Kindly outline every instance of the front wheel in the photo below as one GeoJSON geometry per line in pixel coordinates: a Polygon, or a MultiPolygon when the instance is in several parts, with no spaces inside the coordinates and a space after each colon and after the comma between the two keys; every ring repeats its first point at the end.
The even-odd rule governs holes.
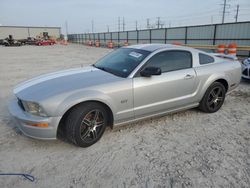
{"type": "Polygon", "coordinates": [[[77,106],[71,110],[66,120],[66,135],[68,140],[77,145],[81,147],[87,147],[97,142],[102,136],[106,128],[108,121],[108,115],[104,106],[98,103],[92,102],[86,102],[88,103],[83,103],[77,106]]]}
{"type": "Polygon", "coordinates": [[[200,103],[199,108],[203,111],[209,113],[213,113],[219,110],[223,104],[225,99],[226,90],[223,84],[222,84],[218,82],[214,82],[207,90],[200,103]]]}

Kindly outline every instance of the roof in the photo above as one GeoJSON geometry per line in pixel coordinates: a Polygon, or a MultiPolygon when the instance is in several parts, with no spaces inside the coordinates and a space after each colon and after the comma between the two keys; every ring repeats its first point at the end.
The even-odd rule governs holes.
{"type": "Polygon", "coordinates": [[[139,44],[137,45],[132,45],[128,46],[128,48],[132,48],[144,50],[152,52],[157,50],[167,48],[165,49],[170,48],[179,48],[183,49],[184,48],[189,48],[187,47],[177,45],[167,44],[139,44]]]}
{"type": "Polygon", "coordinates": [[[61,27],[52,27],[48,26],[50,27],[44,26],[15,26],[1,25],[0,28],[3,27],[1,28],[5,27],[16,28],[49,28],[47,29],[52,28],[57,29],[61,29],[61,27]]]}

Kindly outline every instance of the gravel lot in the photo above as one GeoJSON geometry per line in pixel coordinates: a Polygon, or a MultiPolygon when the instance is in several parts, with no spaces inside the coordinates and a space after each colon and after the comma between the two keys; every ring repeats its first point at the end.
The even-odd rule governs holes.
{"type": "Polygon", "coordinates": [[[59,140],[53,141],[44,141],[36,140],[23,136],[16,128],[8,113],[7,106],[8,101],[12,96],[12,89],[17,83],[41,74],[74,67],[85,66],[94,62],[110,50],[102,48],[91,48],[80,45],[55,45],[42,47],[34,46],[12,47],[0,47],[0,173],[17,172],[29,173],[36,177],[36,181],[32,183],[20,177],[14,177],[0,176],[0,187],[79,187],[172,187],[250,187],[250,82],[243,81],[238,88],[227,96],[225,103],[217,113],[211,114],[206,114],[194,109],[144,121],[112,129],[107,129],[101,140],[90,148],[79,148],[59,140]]]}

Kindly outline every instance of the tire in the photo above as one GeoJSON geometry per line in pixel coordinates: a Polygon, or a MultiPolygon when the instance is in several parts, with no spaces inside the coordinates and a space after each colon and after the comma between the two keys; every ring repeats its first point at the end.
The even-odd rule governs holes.
{"type": "Polygon", "coordinates": [[[66,119],[66,125],[65,123],[66,128],[65,133],[67,140],[73,143],[78,146],[83,147],[87,147],[92,145],[98,141],[102,136],[106,128],[108,121],[108,114],[104,106],[98,103],[94,102],[86,102],[88,103],[83,103],[79,105],[72,109],[66,119]]]}
{"type": "Polygon", "coordinates": [[[226,90],[223,84],[222,84],[218,82],[214,82],[207,90],[200,103],[199,108],[201,110],[204,112],[209,113],[213,113],[219,110],[223,104],[225,99],[226,90]]]}

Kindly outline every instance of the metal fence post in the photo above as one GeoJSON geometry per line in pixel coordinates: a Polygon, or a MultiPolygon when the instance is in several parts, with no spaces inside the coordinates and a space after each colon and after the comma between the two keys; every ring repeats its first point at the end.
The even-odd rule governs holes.
{"type": "Polygon", "coordinates": [[[216,40],[217,28],[217,24],[213,25],[215,26],[214,29],[213,43],[214,46],[216,44],[216,40]]]}
{"type": "Polygon", "coordinates": [[[164,40],[166,41],[164,41],[166,45],[167,41],[167,28],[165,28],[165,36],[164,40]]]}
{"type": "Polygon", "coordinates": [[[118,30],[118,49],[120,46],[120,32],[118,30]]]}
{"type": "Polygon", "coordinates": [[[149,43],[152,43],[152,31],[153,30],[149,29],[149,43]]]}
{"type": "Polygon", "coordinates": [[[185,27],[185,44],[187,44],[187,33],[188,27],[185,27]]]}
{"type": "Polygon", "coordinates": [[[137,34],[137,40],[136,38],[137,41],[137,45],[139,42],[139,32],[140,31],[136,30],[137,34]]]}
{"type": "Polygon", "coordinates": [[[128,44],[128,42],[129,38],[128,40],[128,34],[129,32],[127,30],[127,35],[126,40],[128,44]]]}
{"type": "Polygon", "coordinates": [[[106,45],[106,33],[104,33],[104,45],[106,45]]]}

